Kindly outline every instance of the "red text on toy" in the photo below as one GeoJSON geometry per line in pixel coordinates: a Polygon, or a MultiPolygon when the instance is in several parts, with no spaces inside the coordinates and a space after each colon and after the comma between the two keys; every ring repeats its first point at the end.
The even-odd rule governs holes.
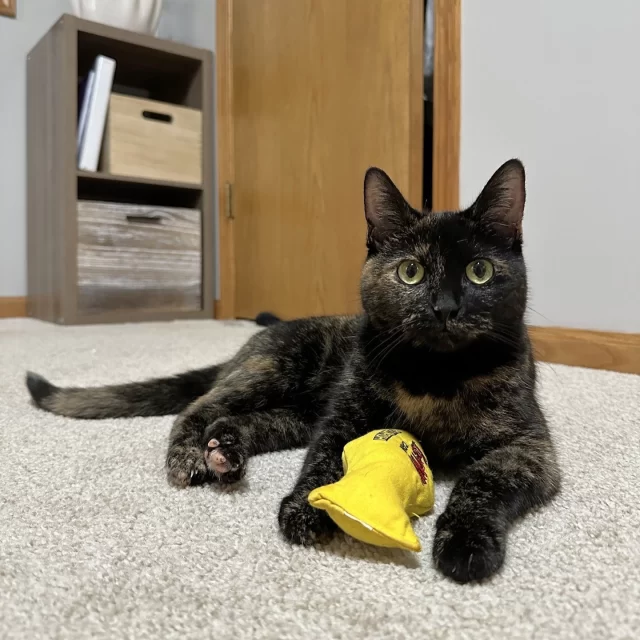
{"type": "Polygon", "coordinates": [[[428,480],[427,469],[428,463],[424,454],[416,444],[416,443],[412,441],[411,450],[409,457],[417,471],[423,485],[428,485],[428,480]]]}

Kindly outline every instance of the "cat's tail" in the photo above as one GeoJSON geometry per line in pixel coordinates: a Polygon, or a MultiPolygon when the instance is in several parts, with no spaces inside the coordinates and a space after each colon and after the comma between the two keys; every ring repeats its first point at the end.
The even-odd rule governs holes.
{"type": "Polygon", "coordinates": [[[28,372],[26,378],[26,384],[33,400],[38,407],[55,414],[76,418],[97,419],[142,416],[154,416],[171,415],[179,413],[195,400],[209,391],[215,382],[220,369],[218,365],[191,371],[170,377],[153,379],[135,383],[89,388],[58,388],[39,375],[28,372]]]}
{"type": "Polygon", "coordinates": [[[255,322],[260,326],[268,327],[283,321],[276,315],[269,312],[261,312],[255,317],[255,322]]]}

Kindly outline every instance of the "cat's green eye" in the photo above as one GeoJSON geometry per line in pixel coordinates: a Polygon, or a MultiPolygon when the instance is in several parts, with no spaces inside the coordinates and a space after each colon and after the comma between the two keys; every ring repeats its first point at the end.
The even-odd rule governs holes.
{"type": "Polygon", "coordinates": [[[473,284],[480,285],[486,284],[494,276],[494,268],[491,262],[485,259],[478,259],[469,263],[466,268],[466,276],[473,284]]]}
{"type": "Polygon", "coordinates": [[[410,285],[414,285],[418,284],[423,280],[425,272],[424,267],[418,262],[414,260],[406,260],[401,262],[397,269],[398,276],[403,283],[410,285]]]}

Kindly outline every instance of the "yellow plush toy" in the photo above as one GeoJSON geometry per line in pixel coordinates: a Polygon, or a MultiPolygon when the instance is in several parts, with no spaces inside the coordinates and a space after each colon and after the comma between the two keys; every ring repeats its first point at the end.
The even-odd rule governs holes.
{"type": "Polygon", "coordinates": [[[421,551],[421,544],[413,530],[410,517],[426,514],[434,505],[434,491],[433,478],[424,452],[417,441],[407,432],[394,429],[375,430],[348,443],[343,450],[344,477],[338,482],[315,489],[309,495],[308,501],[312,506],[326,511],[341,529],[353,537],[367,543],[379,546],[404,548],[414,551],[421,551]]]}

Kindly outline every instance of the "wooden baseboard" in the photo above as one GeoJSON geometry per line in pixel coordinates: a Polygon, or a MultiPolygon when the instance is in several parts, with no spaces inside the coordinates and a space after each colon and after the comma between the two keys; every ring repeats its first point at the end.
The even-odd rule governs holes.
{"type": "Polygon", "coordinates": [[[627,373],[640,374],[640,334],[604,332],[553,327],[528,327],[533,344],[535,357],[539,360],[559,364],[609,370],[627,373]]]}
{"type": "Polygon", "coordinates": [[[27,317],[27,301],[26,297],[0,297],[0,318],[21,317],[27,317]]]}

